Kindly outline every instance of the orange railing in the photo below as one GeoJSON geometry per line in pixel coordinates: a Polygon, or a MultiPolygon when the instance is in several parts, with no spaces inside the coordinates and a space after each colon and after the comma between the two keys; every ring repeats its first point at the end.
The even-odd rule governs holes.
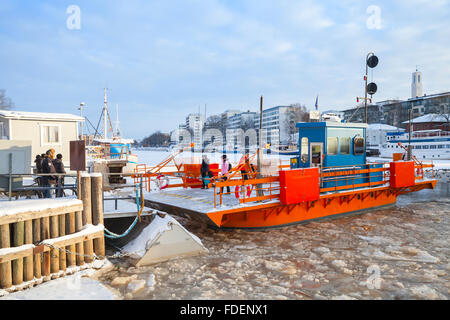
{"type": "MultiPolygon", "coordinates": [[[[356,189],[389,186],[390,180],[390,167],[389,163],[370,163],[364,165],[342,166],[320,168],[320,176],[319,181],[321,194],[325,193],[330,194],[345,191],[355,191],[356,189]]],[[[232,176],[236,179],[231,179],[224,181],[220,181],[220,176],[217,181],[210,184],[214,189],[214,208],[218,204],[222,205],[223,195],[233,194],[237,191],[223,192],[223,189],[227,187],[233,188],[239,187],[239,203],[258,202],[265,200],[276,199],[280,197],[280,185],[278,176],[271,176],[260,178],[254,178],[244,179],[242,175],[235,172],[232,176]]],[[[429,168],[433,170],[432,174],[434,178],[433,164],[415,164],[415,180],[424,180],[424,169],[429,168]]],[[[253,177],[258,174],[253,171],[252,175],[253,177]]]]}

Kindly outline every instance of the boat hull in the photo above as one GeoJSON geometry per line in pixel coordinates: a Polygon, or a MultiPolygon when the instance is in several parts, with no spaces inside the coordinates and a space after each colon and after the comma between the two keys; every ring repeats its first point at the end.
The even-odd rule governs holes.
{"type": "Polygon", "coordinates": [[[350,192],[346,192],[329,195],[322,195],[317,201],[309,201],[291,205],[283,205],[278,203],[273,206],[266,207],[262,206],[239,212],[216,212],[207,214],[213,222],[213,227],[226,228],[259,229],[281,227],[297,224],[304,223],[327,218],[336,218],[346,214],[353,214],[362,213],[372,209],[383,207],[395,204],[398,195],[419,191],[423,189],[434,189],[437,182],[436,180],[418,181],[414,186],[405,188],[398,188],[384,187],[358,190],[350,192]]]}
{"type": "Polygon", "coordinates": [[[397,193],[387,188],[379,190],[370,190],[363,192],[344,193],[340,195],[334,195],[330,197],[325,196],[316,201],[312,201],[289,205],[283,205],[279,203],[275,206],[264,208],[254,208],[239,212],[219,213],[217,212],[208,214],[213,223],[212,226],[225,229],[230,228],[257,229],[281,227],[295,224],[306,223],[317,220],[328,218],[336,218],[346,214],[351,214],[362,213],[370,209],[387,206],[395,204],[397,197],[397,193]],[[217,216],[221,215],[220,222],[217,216]]]}

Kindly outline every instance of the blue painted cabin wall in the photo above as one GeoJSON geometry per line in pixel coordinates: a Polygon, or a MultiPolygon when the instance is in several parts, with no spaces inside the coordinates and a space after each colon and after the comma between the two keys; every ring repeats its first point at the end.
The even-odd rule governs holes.
{"type": "MultiPolygon", "coordinates": [[[[367,168],[366,163],[366,153],[358,155],[354,155],[354,138],[358,136],[363,137],[366,145],[366,128],[349,124],[336,124],[324,122],[317,122],[313,123],[296,123],[299,130],[299,154],[296,158],[296,161],[291,161],[291,168],[307,168],[311,166],[310,159],[311,143],[323,143],[323,153],[325,156],[323,160],[323,167],[355,166],[360,169],[367,168]],[[301,151],[301,139],[304,137],[308,138],[308,160],[305,164],[300,161],[301,151]],[[338,138],[338,148],[336,156],[327,154],[328,141],[332,137],[338,138]],[[350,145],[349,154],[341,154],[340,146],[341,144],[341,138],[350,138],[350,145]]],[[[324,180],[321,187],[325,188],[337,186],[342,186],[350,184],[359,184],[369,182],[369,174],[363,174],[356,176],[345,176],[338,181],[328,181],[324,180]]],[[[383,177],[373,177],[380,173],[371,173],[370,181],[380,181],[383,177]]],[[[381,165],[372,165],[369,167],[381,167],[381,165]]],[[[333,169],[330,171],[339,171],[339,169],[333,169]]]]}

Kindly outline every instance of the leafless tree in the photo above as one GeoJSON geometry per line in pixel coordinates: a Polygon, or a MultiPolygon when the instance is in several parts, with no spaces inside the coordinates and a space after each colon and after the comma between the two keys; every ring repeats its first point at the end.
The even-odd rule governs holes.
{"type": "Polygon", "coordinates": [[[0,110],[8,110],[14,107],[14,104],[10,98],[6,96],[5,92],[7,91],[3,89],[0,89],[0,110]]]}
{"type": "Polygon", "coordinates": [[[295,103],[290,105],[290,108],[288,112],[288,116],[285,119],[285,125],[288,131],[288,133],[292,141],[294,135],[297,133],[296,123],[301,122],[309,122],[309,114],[306,108],[306,106],[299,103],[295,103]]]}

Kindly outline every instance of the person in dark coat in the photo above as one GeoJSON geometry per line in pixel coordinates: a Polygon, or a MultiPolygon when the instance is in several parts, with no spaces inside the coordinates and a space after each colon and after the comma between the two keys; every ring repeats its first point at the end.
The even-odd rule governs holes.
{"type": "Polygon", "coordinates": [[[36,166],[36,173],[42,173],[42,162],[41,155],[37,154],[34,162],[36,166]]]}
{"type": "Polygon", "coordinates": [[[206,189],[208,188],[207,185],[206,180],[209,176],[210,171],[209,168],[209,160],[205,154],[203,157],[201,168],[202,187],[202,189],[206,189]]]}
{"type": "MultiPolygon", "coordinates": [[[[51,158],[51,154],[50,150],[46,152],[46,155],[42,163],[42,173],[48,174],[55,173],[56,173],[55,167],[54,167],[53,163],[53,159],[51,158]]],[[[43,176],[42,179],[43,186],[48,187],[53,187],[56,183],[56,177],[54,176],[43,176]]],[[[52,190],[48,189],[46,190],[45,191],[45,197],[47,198],[51,198],[53,193],[52,190]]]]}
{"type": "MultiPolygon", "coordinates": [[[[66,172],[64,168],[64,164],[62,160],[62,154],[58,154],[55,160],[53,160],[53,164],[56,171],[56,173],[63,174],[67,173],[66,172]]],[[[58,176],[57,179],[57,184],[58,188],[57,193],[57,197],[62,197],[64,193],[64,191],[61,187],[65,186],[64,185],[64,176],[58,176]]]]}

